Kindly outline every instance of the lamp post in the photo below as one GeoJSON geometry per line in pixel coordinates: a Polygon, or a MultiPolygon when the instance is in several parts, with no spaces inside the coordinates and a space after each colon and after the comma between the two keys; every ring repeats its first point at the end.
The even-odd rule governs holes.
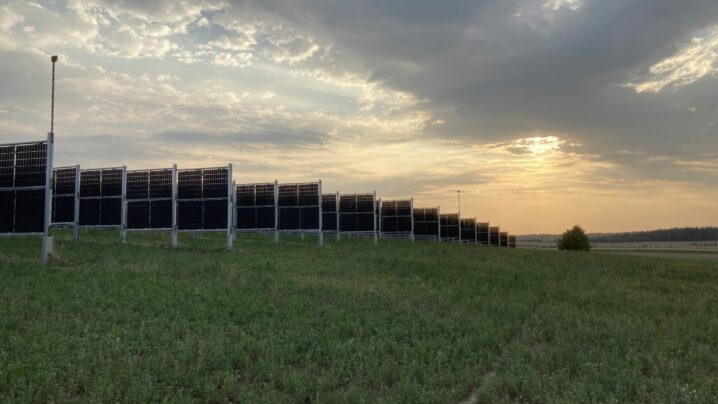
{"type": "Polygon", "coordinates": [[[460,190],[457,190],[458,205],[459,217],[461,217],[460,215],[461,209],[461,205],[460,190]]]}
{"type": "Polygon", "coordinates": [[[56,55],[51,56],[52,68],[52,80],[51,103],[51,128],[50,133],[54,135],[54,109],[55,87],[55,65],[58,60],[58,56],[56,55]]]}

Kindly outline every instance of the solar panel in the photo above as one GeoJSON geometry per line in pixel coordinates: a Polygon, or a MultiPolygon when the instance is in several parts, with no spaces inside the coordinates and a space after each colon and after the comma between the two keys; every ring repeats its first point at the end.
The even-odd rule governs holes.
{"type": "Polygon", "coordinates": [[[395,200],[393,201],[382,201],[381,208],[381,223],[382,235],[391,237],[396,236],[407,236],[413,239],[413,232],[414,228],[413,217],[413,200],[395,200]]]}
{"type": "Polygon", "coordinates": [[[510,249],[511,248],[517,248],[517,237],[512,235],[509,236],[509,241],[508,241],[510,249]]]}
{"type": "Polygon", "coordinates": [[[46,206],[46,193],[52,194],[52,183],[47,190],[48,165],[52,154],[48,154],[51,136],[48,141],[27,143],[8,144],[0,145],[0,233],[13,234],[44,233],[46,216],[51,212],[51,204],[46,206]]]}
{"type": "Polygon", "coordinates": [[[500,241],[499,237],[500,237],[499,233],[500,233],[499,229],[501,229],[497,226],[495,227],[491,226],[489,231],[490,235],[490,245],[493,246],[500,246],[500,241]]]}
{"type": "Polygon", "coordinates": [[[476,220],[473,218],[464,218],[466,219],[461,219],[460,223],[461,227],[461,241],[467,243],[477,243],[476,220]]]}
{"type": "Polygon", "coordinates": [[[45,209],[45,189],[33,189],[25,190],[17,189],[15,192],[15,214],[14,233],[38,233],[43,232],[44,218],[43,214],[45,209]]]}
{"type": "Polygon", "coordinates": [[[15,173],[14,188],[33,187],[44,187],[46,180],[47,142],[41,142],[39,143],[25,144],[17,145],[15,149],[15,173]]]}
{"type": "Polygon", "coordinates": [[[14,188],[14,167],[15,155],[14,151],[15,149],[13,145],[0,145],[0,188],[14,188]]]}
{"type": "Polygon", "coordinates": [[[320,191],[321,187],[320,182],[314,183],[286,184],[279,184],[278,193],[278,202],[279,218],[278,229],[282,231],[321,231],[320,221],[321,215],[321,195],[320,191]]]}
{"type": "Polygon", "coordinates": [[[57,226],[70,225],[77,226],[79,218],[78,215],[79,206],[78,202],[79,178],[79,166],[53,168],[53,174],[52,185],[53,189],[52,196],[53,205],[52,210],[52,225],[57,226]]]}
{"type": "Polygon", "coordinates": [[[125,228],[123,209],[126,172],[126,167],[111,167],[113,168],[84,169],[80,170],[79,211],[79,226],[86,227],[120,228],[123,233],[125,228]]]}
{"type": "Polygon", "coordinates": [[[322,194],[322,204],[321,208],[322,214],[322,231],[327,232],[338,232],[338,208],[337,204],[338,194],[334,193],[335,194],[322,194]]]}
{"type": "Polygon", "coordinates": [[[127,230],[162,230],[172,229],[172,207],[173,199],[172,195],[174,172],[174,168],[162,168],[164,169],[141,170],[127,171],[126,188],[126,194],[127,230]]]}
{"type": "Polygon", "coordinates": [[[413,210],[414,222],[414,233],[415,237],[420,239],[437,240],[440,238],[439,208],[416,208],[413,210]]]}
{"type": "Polygon", "coordinates": [[[484,245],[490,245],[490,236],[489,229],[490,227],[488,222],[484,223],[477,223],[477,240],[479,244],[484,245]]]}
{"type": "Polygon", "coordinates": [[[0,145],[0,233],[8,235],[25,234],[43,234],[41,260],[46,264],[51,253],[51,245],[49,235],[49,228],[52,221],[52,199],[53,183],[51,182],[52,174],[53,139],[54,135],[49,133],[46,141],[5,144],[0,145]]]}
{"type": "Polygon", "coordinates": [[[461,237],[460,224],[459,213],[453,214],[440,214],[441,236],[441,241],[460,241],[461,237]]]}
{"type": "Polygon", "coordinates": [[[500,244],[501,247],[509,247],[509,237],[507,232],[500,232],[499,236],[500,244]]]}
{"type": "Polygon", "coordinates": [[[276,199],[276,182],[269,183],[241,184],[235,186],[236,198],[236,230],[242,232],[250,232],[273,231],[276,229],[275,223],[276,199]]]}
{"type": "Polygon", "coordinates": [[[375,207],[379,205],[375,203],[376,198],[375,193],[365,193],[361,194],[348,194],[340,195],[339,200],[339,210],[340,230],[342,233],[372,235],[377,231],[376,226],[376,211],[375,207]]]}
{"type": "Polygon", "coordinates": [[[0,233],[14,233],[15,200],[15,190],[0,190],[0,233]]]}
{"type": "MultiPolygon", "coordinates": [[[[213,231],[226,230],[228,234],[228,248],[231,248],[231,197],[233,193],[231,179],[231,165],[225,167],[211,168],[185,169],[177,171],[177,225],[179,230],[206,231],[213,231]]],[[[156,190],[166,189],[166,182],[160,181],[163,176],[158,173],[154,176],[161,186],[156,190]]]]}

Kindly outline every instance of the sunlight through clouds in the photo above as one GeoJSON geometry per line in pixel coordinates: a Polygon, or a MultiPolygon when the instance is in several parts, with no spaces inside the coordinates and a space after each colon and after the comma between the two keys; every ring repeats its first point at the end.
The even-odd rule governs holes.
{"type": "Polygon", "coordinates": [[[303,2],[299,5],[282,1],[240,2],[225,0],[171,1],[111,0],[0,1],[0,136],[14,141],[32,139],[48,130],[48,54],[59,54],[56,115],[58,163],[91,166],[126,164],[131,168],[159,167],[173,161],[185,167],[234,162],[238,181],[299,181],[322,178],[328,188],[357,193],[375,190],[387,197],[414,196],[419,205],[453,207],[456,188],[466,194],[466,213],[525,232],[554,229],[576,219],[590,226],[638,228],[646,223],[664,223],[667,218],[645,219],[643,211],[613,212],[614,207],[655,194],[656,212],[664,212],[672,202],[702,209],[703,216],[718,219],[714,210],[679,200],[667,190],[702,199],[718,184],[715,156],[705,152],[718,148],[718,103],[715,98],[718,55],[718,5],[670,7],[647,0],[490,0],[451,7],[435,2],[303,2]],[[582,221],[580,211],[591,209],[594,214],[614,220],[582,221]],[[609,20],[615,29],[602,29],[609,20]]]}

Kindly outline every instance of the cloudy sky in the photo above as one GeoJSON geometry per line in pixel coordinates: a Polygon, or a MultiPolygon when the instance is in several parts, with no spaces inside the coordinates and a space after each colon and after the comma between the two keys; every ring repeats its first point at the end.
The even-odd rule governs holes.
{"type": "Polygon", "coordinates": [[[114,0],[0,1],[0,137],[2,141],[39,139],[49,130],[50,54],[57,54],[56,162],[90,167],[126,165],[130,168],[166,167],[175,161],[181,168],[234,163],[237,182],[324,180],[324,190],[348,192],[376,191],[384,198],[414,196],[416,206],[441,206],[443,212],[457,211],[456,190],[462,189],[462,214],[497,224],[516,233],[556,232],[579,222],[590,231],[617,231],[688,225],[718,225],[718,0],[513,0],[447,1],[425,0],[359,1],[295,0],[219,1],[114,0]]]}

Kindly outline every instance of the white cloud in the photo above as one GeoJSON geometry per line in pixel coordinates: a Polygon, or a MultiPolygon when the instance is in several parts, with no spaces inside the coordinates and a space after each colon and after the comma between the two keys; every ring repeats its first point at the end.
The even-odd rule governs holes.
{"type": "Polygon", "coordinates": [[[571,10],[578,10],[582,5],[582,0],[549,0],[542,6],[555,11],[563,8],[567,8],[571,10]]]}
{"type": "Polygon", "coordinates": [[[705,77],[715,76],[718,72],[718,27],[713,27],[703,32],[701,36],[692,39],[691,44],[672,56],[652,66],[649,70],[649,74],[634,81],[627,83],[626,86],[634,88],[637,93],[649,92],[656,93],[668,88],[676,88],[692,84],[705,77]]]}

